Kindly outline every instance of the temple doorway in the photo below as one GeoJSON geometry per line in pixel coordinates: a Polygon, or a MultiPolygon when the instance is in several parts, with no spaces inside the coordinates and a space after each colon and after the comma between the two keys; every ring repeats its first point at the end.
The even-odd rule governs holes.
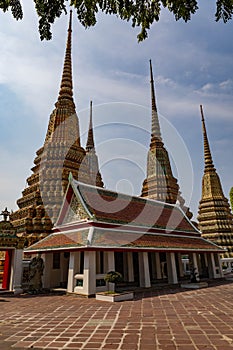
{"type": "Polygon", "coordinates": [[[2,289],[3,276],[4,272],[5,255],[5,251],[0,251],[0,289],[2,289]]]}
{"type": "Polygon", "coordinates": [[[10,285],[11,270],[12,254],[12,250],[8,249],[9,250],[1,251],[0,252],[0,290],[8,290],[10,285]]]}

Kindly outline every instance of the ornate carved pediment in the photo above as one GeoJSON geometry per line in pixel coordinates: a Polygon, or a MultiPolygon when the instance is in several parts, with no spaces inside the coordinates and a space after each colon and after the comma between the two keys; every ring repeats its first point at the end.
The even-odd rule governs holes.
{"type": "Polygon", "coordinates": [[[88,216],[86,212],[81,203],[75,195],[74,194],[69,205],[67,212],[63,221],[63,224],[83,220],[88,218],[88,216]]]}

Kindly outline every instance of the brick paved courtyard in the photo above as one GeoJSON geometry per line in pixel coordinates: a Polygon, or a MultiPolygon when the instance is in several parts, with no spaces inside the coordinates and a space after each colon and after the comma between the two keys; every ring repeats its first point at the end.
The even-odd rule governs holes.
{"type": "Polygon", "coordinates": [[[18,297],[12,296],[0,296],[0,350],[12,349],[16,350],[25,348],[36,349],[80,349],[91,350],[95,349],[114,350],[124,349],[135,350],[157,350],[170,349],[188,350],[201,349],[210,350],[217,349],[222,350],[233,349],[233,281],[214,285],[204,289],[196,290],[182,290],[178,288],[168,288],[136,293],[134,301],[128,301],[116,303],[110,303],[68,295],[49,295],[35,296],[23,295],[18,297]]]}

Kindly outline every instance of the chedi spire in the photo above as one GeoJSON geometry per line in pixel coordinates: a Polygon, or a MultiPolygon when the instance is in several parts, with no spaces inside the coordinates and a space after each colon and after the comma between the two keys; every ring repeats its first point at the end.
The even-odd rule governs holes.
{"type": "Polygon", "coordinates": [[[92,101],[90,101],[90,118],[89,123],[88,136],[86,146],[86,151],[88,152],[93,149],[95,148],[94,143],[93,128],[92,111],[92,101]]]}
{"type": "Polygon", "coordinates": [[[203,138],[204,142],[204,151],[205,167],[205,171],[207,171],[211,169],[214,169],[214,167],[210,150],[209,143],[206,130],[205,121],[204,117],[203,108],[201,104],[200,107],[200,108],[202,120],[203,138]]]}
{"type": "Polygon", "coordinates": [[[203,110],[202,106],[200,106],[203,134],[204,156],[204,160],[205,164],[204,173],[202,180],[202,195],[199,206],[198,221],[199,222],[198,226],[204,238],[208,239],[221,246],[227,249],[227,252],[223,256],[229,257],[233,257],[233,220],[228,201],[223,192],[220,179],[214,166],[210,149],[206,128],[203,110]]]}
{"type": "Polygon", "coordinates": [[[70,11],[70,16],[68,29],[68,33],[66,47],[65,57],[64,62],[63,71],[60,88],[57,104],[62,103],[63,99],[67,101],[65,102],[66,104],[68,99],[72,104],[74,108],[73,93],[72,72],[72,56],[71,52],[72,30],[72,11],[70,11]]]}
{"type": "Polygon", "coordinates": [[[89,167],[85,157],[86,153],[80,144],[79,122],[75,110],[75,105],[73,99],[72,70],[71,48],[72,30],[72,13],[70,13],[68,32],[62,76],[59,94],[55,107],[50,116],[47,132],[44,144],[36,153],[32,170],[32,175],[27,178],[27,187],[22,191],[22,196],[17,202],[19,209],[11,215],[12,222],[19,235],[25,237],[28,245],[48,235],[51,231],[53,225],[56,221],[67,186],[69,173],[72,172],[74,179],[89,183],[89,167]]]}
{"type": "Polygon", "coordinates": [[[177,181],[177,180],[173,175],[169,157],[168,153],[163,143],[161,134],[156,102],[154,83],[153,73],[151,59],[150,62],[150,74],[151,96],[151,137],[150,148],[148,152],[147,159],[147,176],[143,183],[142,191],[141,196],[146,197],[168,203],[175,204],[178,200],[181,207],[189,218],[192,218],[192,213],[188,210],[190,209],[185,206],[185,202],[181,195],[177,181]]]}
{"type": "Polygon", "coordinates": [[[150,65],[150,75],[151,93],[151,103],[152,117],[151,136],[151,142],[152,144],[155,139],[155,138],[162,141],[160,127],[157,109],[156,102],[155,93],[154,82],[152,66],[151,60],[149,61],[150,65]]]}
{"type": "Polygon", "coordinates": [[[93,118],[92,102],[91,100],[90,103],[90,113],[89,126],[87,139],[86,148],[86,158],[89,168],[89,183],[99,187],[104,187],[101,174],[99,170],[99,165],[98,158],[96,154],[94,140],[93,118]]]}
{"type": "Polygon", "coordinates": [[[154,82],[151,59],[150,62],[150,74],[151,96],[151,139],[150,148],[148,152],[147,161],[147,177],[143,183],[142,193],[142,197],[147,197],[161,201],[176,204],[179,189],[178,186],[177,181],[173,176],[172,172],[169,158],[168,153],[163,144],[161,135],[158,115],[156,103],[154,82]]]}

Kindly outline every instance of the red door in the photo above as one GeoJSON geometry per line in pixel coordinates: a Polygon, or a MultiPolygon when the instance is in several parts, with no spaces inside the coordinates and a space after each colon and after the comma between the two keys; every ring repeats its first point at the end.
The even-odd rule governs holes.
{"type": "Polygon", "coordinates": [[[3,274],[2,289],[9,289],[10,278],[11,274],[11,268],[12,254],[12,250],[6,250],[5,255],[4,270],[3,274]]]}

